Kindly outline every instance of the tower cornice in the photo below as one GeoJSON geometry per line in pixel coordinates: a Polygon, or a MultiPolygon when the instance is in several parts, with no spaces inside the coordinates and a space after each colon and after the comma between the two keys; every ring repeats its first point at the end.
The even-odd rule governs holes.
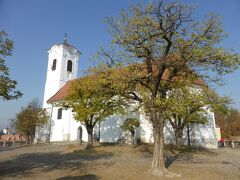
{"type": "Polygon", "coordinates": [[[71,48],[77,51],[75,52],[79,54],[77,55],[80,56],[82,54],[75,46],[63,43],[58,43],[60,44],[55,44],[50,47],[47,51],[48,53],[51,52],[55,47],[56,49],[56,47],[65,49],[66,48],[71,48]]]}

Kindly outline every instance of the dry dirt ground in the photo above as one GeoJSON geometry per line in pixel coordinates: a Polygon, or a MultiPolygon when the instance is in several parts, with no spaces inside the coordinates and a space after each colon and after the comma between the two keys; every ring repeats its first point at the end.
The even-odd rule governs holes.
{"type": "MultiPolygon", "coordinates": [[[[120,145],[102,144],[97,146],[91,151],[85,151],[83,145],[71,144],[37,144],[39,145],[24,146],[6,150],[0,149],[0,179],[56,179],[60,180],[77,179],[83,179],[90,180],[103,179],[116,180],[120,179],[127,180],[143,180],[160,179],[152,176],[149,171],[151,165],[152,155],[152,145],[144,144],[138,146],[134,148],[128,145],[120,145]]],[[[227,180],[232,179],[240,180],[240,149],[222,148],[218,150],[190,150],[183,147],[177,149],[173,147],[168,146],[165,154],[166,162],[169,171],[181,174],[181,178],[170,178],[173,179],[202,179],[207,180],[218,179],[216,180],[225,179],[227,180]]]]}

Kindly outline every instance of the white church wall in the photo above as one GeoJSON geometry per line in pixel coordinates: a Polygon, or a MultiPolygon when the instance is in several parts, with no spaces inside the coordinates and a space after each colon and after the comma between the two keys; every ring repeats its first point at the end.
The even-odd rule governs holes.
{"type": "Polygon", "coordinates": [[[75,120],[74,117],[74,113],[70,110],[69,109],[70,116],[70,118],[69,116],[71,122],[70,123],[70,134],[71,132],[70,139],[71,141],[75,141],[80,139],[79,128],[80,126],[82,129],[82,141],[87,142],[88,138],[87,130],[86,129],[84,125],[82,124],[81,123],[81,122],[75,120]]]}
{"type": "MultiPolygon", "coordinates": [[[[116,115],[108,118],[100,124],[100,142],[117,142],[119,138],[125,138],[125,134],[120,127],[123,123],[126,118],[126,116],[116,115]]],[[[95,128],[95,134],[97,134],[98,130],[98,128],[95,128]]]]}
{"type": "MultiPolygon", "coordinates": [[[[208,118],[208,123],[204,125],[198,124],[194,124],[190,125],[190,133],[189,131],[190,137],[191,145],[201,147],[208,148],[212,148],[214,149],[218,147],[217,144],[216,132],[215,125],[215,120],[214,113],[212,112],[208,109],[206,109],[208,118]]],[[[139,129],[140,133],[141,142],[152,143],[153,143],[153,129],[151,124],[147,119],[147,117],[143,114],[140,115],[140,120],[141,124],[139,129]]],[[[165,143],[170,144],[175,144],[175,137],[173,129],[170,123],[166,121],[166,124],[164,128],[164,138],[165,143]]],[[[186,127],[183,132],[183,137],[180,143],[186,145],[188,144],[187,129],[186,127]]]]}
{"type": "Polygon", "coordinates": [[[51,130],[52,128],[51,135],[51,141],[74,141],[78,140],[78,127],[81,126],[82,126],[83,134],[82,139],[83,141],[87,141],[87,132],[84,126],[79,122],[74,119],[72,111],[70,109],[66,110],[62,110],[62,117],[61,119],[57,119],[57,115],[59,107],[55,107],[53,108],[52,119],[52,125],[51,130]]]}
{"type": "MultiPolygon", "coordinates": [[[[51,141],[60,141],[69,140],[74,141],[78,139],[78,127],[81,126],[83,131],[82,140],[86,142],[88,138],[87,132],[85,127],[78,122],[74,120],[73,114],[71,110],[63,110],[62,119],[58,120],[57,117],[57,112],[58,108],[54,106],[52,116],[53,121],[51,135],[51,141]]],[[[209,148],[217,148],[215,130],[213,113],[209,111],[209,122],[207,125],[203,125],[195,124],[190,126],[190,135],[191,145],[209,148]]],[[[127,140],[127,142],[130,142],[130,134],[122,131],[120,127],[128,116],[120,115],[114,115],[101,122],[100,129],[100,142],[118,142],[118,140],[122,138],[127,140]]],[[[142,114],[138,116],[140,121],[140,126],[136,132],[136,137],[141,139],[141,142],[153,143],[153,137],[152,126],[147,119],[145,115],[142,114]]],[[[165,140],[166,143],[175,144],[175,139],[172,127],[168,122],[164,128],[165,140]]],[[[187,145],[187,130],[185,127],[183,134],[183,138],[181,143],[187,145]]],[[[94,129],[94,138],[98,137],[98,130],[99,128],[97,124],[94,129]]]]}
{"type": "Polygon", "coordinates": [[[44,99],[43,107],[46,108],[52,106],[49,104],[47,104],[47,100],[53,96],[68,80],[75,79],[77,78],[78,66],[78,61],[80,53],[72,46],[67,45],[63,44],[58,44],[60,45],[53,45],[48,51],[48,59],[47,74],[45,86],[44,99]],[[72,60],[72,72],[68,72],[67,69],[67,64],[68,60],[72,60]],[[52,68],[54,59],[55,61],[56,59],[56,68],[54,71],[52,68]]]}
{"type": "Polygon", "coordinates": [[[147,117],[142,113],[140,116],[140,129],[139,127],[140,134],[140,138],[141,142],[149,143],[153,143],[154,139],[153,141],[153,128],[151,124],[147,119],[147,117]]]}
{"type": "MultiPolygon", "coordinates": [[[[204,125],[200,124],[191,124],[189,127],[190,142],[191,146],[195,146],[200,147],[215,149],[218,148],[217,143],[215,126],[215,122],[214,113],[213,113],[209,110],[206,109],[208,118],[208,122],[205,124],[204,125]]],[[[171,126],[171,125],[168,121],[164,129],[165,141],[165,143],[171,144],[175,144],[175,137],[173,129],[171,126]]],[[[180,142],[181,144],[188,145],[187,126],[183,131],[183,136],[180,142]]]]}
{"type": "Polygon", "coordinates": [[[61,63],[62,67],[64,67],[65,68],[61,68],[61,74],[62,78],[61,80],[65,82],[69,81],[67,80],[75,79],[77,78],[78,66],[78,60],[79,56],[78,52],[75,48],[71,47],[66,47],[68,48],[63,48],[63,55],[61,63]],[[72,72],[67,71],[67,66],[68,60],[71,60],[73,64],[72,65],[72,72]]]}
{"type": "Polygon", "coordinates": [[[45,108],[51,106],[50,104],[47,104],[47,100],[51,97],[60,89],[60,85],[64,85],[62,84],[60,84],[60,80],[61,66],[62,55],[62,51],[60,46],[54,45],[56,46],[52,46],[51,49],[48,50],[48,60],[47,73],[45,87],[43,106],[45,108]],[[52,70],[52,67],[54,59],[58,60],[57,61],[55,70],[52,70]]]}
{"type": "Polygon", "coordinates": [[[166,122],[164,129],[164,139],[165,137],[164,142],[167,144],[175,144],[175,135],[172,127],[170,123],[168,122],[166,122]]]}
{"type": "Polygon", "coordinates": [[[203,125],[195,125],[194,128],[194,135],[195,136],[191,137],[191,144],[195,146],[201,147],[212,148],[214,149],[217,148],[217,141],[215,137],[215,133],[213,128],[211,127],[207,127],[203,125]]]}
{"type": "MultiPolygon", "coordinates": [[[[127,143],[130,143],[131,141],[131,137],[130,133],[122,130],[121,127],[121,126],[127,118],[134,117],[138,118],[139,120],[139,115],[135,113],[130,113],[126,115],[115,115],[111,116],[100,123],[100,142],[117,142],[122,140],[127,143]]],[[[98,137],[99,130],[99,126],[97,125],[94,129],[95,138],[96,137],[98,137]]],[[[140,133],[139,128],[136,128],[135,137],[137,139],[141,138],[140,137],[140,133]]]]}
{"type": "MultiPolygon", "coordinates": [[[[217,142],[215,133],[213,112],[208,111],[209,121],[206,125],[194,124],[190,126],[190,137],[191,145],[194,146],[209,148],[217,148],[217,142]]],[[[130,142],[130,134],[122,131],[120,127],[123,123],[127,116],[115,115],[117,116],[111,116],[101,123],[100,128],[100,142],[118,142],[118,140],[122,138],[130,142]]],[[[153,143],[153,129],[151,123],[148,121],[146,116],[140,113],[139,117],[140,123],[140,127],[136,131],[136,138],[140,138],[141,142],[149,143],[153,143]]],[[[170,144],[175,144],[175,137],[173,129],[171,125],[167,122],[165,128],[164,126],[165,143],[170,144]]],[[[180,144],[188,145],[187,131],[186,127],[183,132],[183,137],[180,144]]],[[[98,133],[99,129],[98,124],[94,129],[95,137],[98,137],[98,133]]]]}
{"type": "MultiPolygon", "coordinates": [[[[62,119],[57,119],[57,114],[58,106],[53,108],[52,118],[53,122],[52,124],[51,141],[60,141],[69,140],[74,141],[78,139],[78,127],[81,126],[83,131],[82,140],[86,142],[88,138],[86,129],[81,123],[74,120],[73,112],[69,109],[70,110],[63,110],[62,115],[62,119]]],[[[207,125],[203,125],[195,124],[190,126],[190,135],[191,145],[209,148],[216,148],[217,146],[215,136],[216,138],[215,131],[214,114],[208,110],[209,119],[209,123],[207,125]]],[[[101,122],[100,129],[100,142],[118,142],[119,139],[123,138],[130,142],[130,134],[122,131],[120,127],[128,116],[120,115],[114,115],[101,122]]],[[[140,126],[136,132],[136,137],[141,139],[141,142],[153,143],[152,125],[148,121],[146,116],[141,113],[138,117],[140,121],[140,126]]],[[[168,122],[164,128],[165,140],[166,143],[175,144],[175,139],[172,127],[168,122]]],[[[187,129],[184,129],[183,138],[181,143],[187,145],[187,129]]],[[[99,128],[97,124],[94,129],[95,138],[98,137],[98,130],[99,128]]]]}
{"type": "Polygon", "coordinates": [[[69,122],[70,120],[69,124],[70,140],[73,141],[77,140],[78,139],[77,135],[78,137],[78,127],[81,125],[80,122],[76,121],[73,116],[73,114],[71,110],[69,110],[69,122]]]}
{"type": "Polygon", "coordinates": [[[208,114],[208,120],[209,120],[207,124],[203,125],[199,124],[195,124],[193,130],[194,134],[192,138],[192,143],[197,146],[209,148],[218,148],[216,133],[216,129],[214,113],[209,110],[209,109],[207,110],[208,114]]]}
{"type": "Polygon", "coordinates": [[[66,123],[66,119],[64,123],[65,114],[65,110],[62,111],[62,119],[57,119],[58,109],[60,108],[56,107],[53,107],[52,117],[51,132],[51,136],[50,140],[53,141],[62,141],[63,139],[64,127],[66,123]]]}

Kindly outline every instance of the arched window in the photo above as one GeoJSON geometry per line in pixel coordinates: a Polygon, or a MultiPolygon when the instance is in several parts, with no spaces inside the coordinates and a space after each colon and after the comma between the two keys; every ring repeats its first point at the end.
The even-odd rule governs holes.
{"type": "Polygon", "coordinates": [[[68,72],[72,72],[72,61],[70,60],[68,60],[67,65],[67,70],[68,72]]]}
{"type": "Polygon", "coordinates": [[[52,68],[51,66],[52,71],[56,70],[56,66],[57,60],[55,58],[53,61],[52,68]]]}
{"type": "Polygon", "coordinates": [[[62,119],[62,108],[59,108],[58,111],[57,115],[57,119],[62,119]]]}

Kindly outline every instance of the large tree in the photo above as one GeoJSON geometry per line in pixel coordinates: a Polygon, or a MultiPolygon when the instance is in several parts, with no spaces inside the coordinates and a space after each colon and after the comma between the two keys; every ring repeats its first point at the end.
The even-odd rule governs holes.
{"type": "MultiPolygon", "coordinates": [[[[136,62],[142,64],[131,68],[132,72],[144,72],[140,78],[133,73],[129,81],[124,82],[140,88],[144,94],[134,92],[131,88],[127,89],[128,98],[134,99],[140,102],[147,115],[153,127],[154,147],[152,166],[152,174],[160,176],[169,176],[174,175],[166,170],[163,157],[164,145],[163,129],[166,118],[165,113],[166,107],[161,105],[167,98],[167,93],[173,89],[177,88],[179,79],[193,84],[198,82],[200,78],[207,83],[212,82],[218,82],[222,75],[229,73],[236,69],[239,64],[239,55],[235,54],[231,51],[223,49],[219,45],[225,36],[220,20],[217,16],[210,14],[201,22],[193,21],[192,14],[192,7],[182,3],[168,2],[161,1],[145,4],[133,5],[128,11],[122,10],[119,17],[115,18],[108,18],[109,30],[113,37],[113,44],[117,46],[117,49],[122,51],[125,56],[121,61],[124,64],[136,62]]],[[[110,56],[104,56],[107,58],[113,58],[110,56]]]]}
{"type": "Polygon", "coordinates": [[[46,124],[49,118],[46,111],[45,110],[41,108],[39,101],[36,99],[34,99],[25,107],[21,109],[21,111],[16,115],[16,119],[11,121],[13,122],[16,129],[16,132],[19,133],[23,134],[27,136],[27,143],[32,143],[33,139],[34,141],[35,131],[36,127],[40,127],[46,124]]]}
{"type": "Polygon", "coordinates": [[[84,125],[86,129],[88,134],[88,138],[87,149],[93,147],[93,129],[96,124],[104,120],[111,115],[124,111],[124,100],[120,97],[116,97],[115,94],[114,88],[111,84],[107,76],[103,73],[99,73],[94,75],[84,77],[80,79],[73,81],[73,82],[68,93],[64,99],[64,102],[58,104],[67,108],[71,108],[74,113],[75,119],[80,122],[84,125]]]}
{"type": "Polygon", "coordinates": [[[3,31],[0,31],[0,98],[2,98],[4,100],[18,99],[19,98],[22,96],[22,93],[16,89],[17,82],[14,80],[10,79],[9,74],[9,70],[7,66],[4,58],[7,56],[11,56],[12,55],[13,43],[10,39],[7,38],[7,33],[3,31]]]}

